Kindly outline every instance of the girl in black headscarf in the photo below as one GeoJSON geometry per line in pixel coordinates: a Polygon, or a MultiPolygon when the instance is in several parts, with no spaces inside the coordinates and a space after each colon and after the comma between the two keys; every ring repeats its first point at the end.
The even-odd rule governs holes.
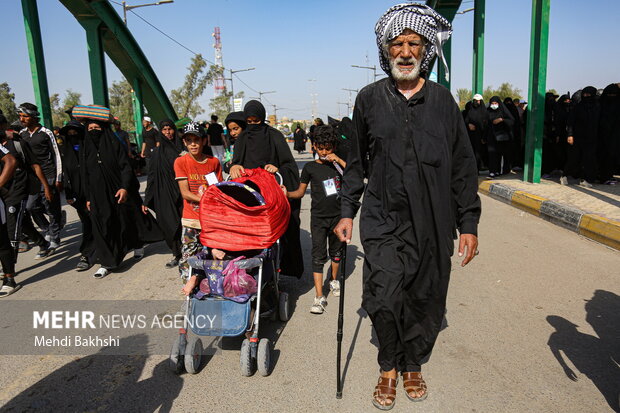
{"type": "Polygon", "coordinates": [[[164,238],[173,255],[173,259],[166,264],[166,268],[173,268],[177,266],[181,255],[181,220],[183,204],[178,184],[175,179],[174,162],[184,149],[182,141],[178,136],[176,127],[172,120],[167,119],[159,122],[159,129],[160,133],[158,137],[159,146],[155,148],[151,156],[151,166],[149,170],[148,181],[145,197],[145,203],[142,207],[144,213],[148,212],[148,207],[155,212],[159,226],[163,233],[164,238]]]}
{"type": "MultiPolygon", "coordinates": [[[[238,111],[229,113],[225,120],[225,124],[228,137],[228,141],[230,145],[230,151],[234,153],[234,145],[236,141],[247,126],[244,115],[242,111],[238,111]]],[[[229,173],[232,165],[232,158],[223,164],[222,168],[224,172],[229,173]]]]}
{"type": "MultiPolygon", "coordinates": [[[[299,170],[284,136],[278,131],[265,123],[266,112],[264,106],[259,101],[253,100],[247,103],[244,108],[244,116],[247,123],[247,127],[236,141],[230,175],[232,179],[239,177],[247,169],[262,168],[272,173],[279,172],[288,191],[295,191],[299,186],[299,170]]],[[[287,231],[281,240],[283,254],[281,265],[283,274],[299,277],[303,274],[303,260],[299,236],[301,200],[291,200],[291,215],[287,231]]]]}
{"type": "Polygon", "coordinates": [[[494,95],[490,100],[488,109],[489,117],[489,126],[487,135],[488,137],[487,142],[488,142],[490,178],[509,173],[511,169],[512,137],[512,128],[514,123],[514,119],[499,97],[494,95]]]}
{"type": "Polygon", "coordinates": [[[135,258],[142,258],[144,244],[159,241],[163,238],[155,220],[149,213],[142,213],[142,199],[139,193],[139,183],[130,166],[127,153],[119,141],[113,134],[108,123],[97,120],[87,120],[84,144],[80,149],[80,175],[83,192],[86,196],[86,205],[90,212],[97,257],[101,265],[100,269],[94,274],[95,278],[103,278],[114,268],[119,266],[128,252],[133,249],[135,258]]]}

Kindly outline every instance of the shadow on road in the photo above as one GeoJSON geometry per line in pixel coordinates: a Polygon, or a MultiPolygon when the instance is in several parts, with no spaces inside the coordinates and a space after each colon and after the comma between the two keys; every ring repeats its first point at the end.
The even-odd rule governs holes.
{"type": "MultiPolygon", "coordinates": [[[[167,359],[156,365],[149,379],[139,380],[147,360],[147,355],[121,356],[111,356],[104,347],[98,354],[79,358],[65,365],[34,384],[9,401],[0,409],[5,412],[46,411],[64,412],[91,411],[100,411],[167,412],[171,411],[173,402],[178,396],[183,386],[183,379],[170,371],[167,359]]],[[[148,342],[147,336],[139,334],[120,340],[121,348],[143,349],[139,354],[147,354],[148,342]]]]}
{"type": "Polygon", "coordinates": [[[611,408],[616,412],[620,412],[619,400],[620,366],[620,296],[604,290],[596,290],[593,296],[585,305],[586,319],[596,333],[596,336],[577,331],[579,326],[564,318],[556,315],[548,315],[547,320],[556,330],[551,335],[547,344],[568,378],[573,381],[577,381],[579,377],[566,362],[565,357],[572,363],[577,370],[591,380],[604,397],[611,408]]]}

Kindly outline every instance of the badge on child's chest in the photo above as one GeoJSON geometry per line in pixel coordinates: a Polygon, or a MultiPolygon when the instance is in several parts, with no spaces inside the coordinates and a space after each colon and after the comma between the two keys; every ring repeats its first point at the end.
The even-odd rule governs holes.
{"type": "Polygon", "coordinates": [[[204,176],[209,186],[212,185],[216,184],[218,183],[218,179],[214,172],[212,172],[204,176]]]}
{"type": "Polygon", "coordinates": [[[335,178],[332,178],[322,181],[326,196],[338,195],[338,191],[335,178]]]}

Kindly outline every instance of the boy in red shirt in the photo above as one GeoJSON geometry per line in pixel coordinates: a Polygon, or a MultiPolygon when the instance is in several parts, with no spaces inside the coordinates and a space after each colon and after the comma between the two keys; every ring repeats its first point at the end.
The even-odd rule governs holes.
{"type": "Polygon", "coordinates": [[[179,269],[182,280],[186,283],[181,292],[188,296],[197,284],[196,274],[190,277],[189,258],[202,250],[203,246],[201,245],[199,237],[201,230],[199,218],[199,203],[202,195],[208,186],[223,180],[221,166],[218,159],[203,153],[203,148],[206,143],[206,137],[197,122],[191,122],[185,126],[183,133],[183,141],[189,153],[176,159],[174,165],[175,175],[184,202],[182,218],[182,256],[179,262],[179,269]]]}

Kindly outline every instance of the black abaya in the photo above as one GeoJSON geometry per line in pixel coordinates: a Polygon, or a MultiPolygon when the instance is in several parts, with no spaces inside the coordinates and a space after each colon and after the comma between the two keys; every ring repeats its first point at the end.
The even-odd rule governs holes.
{"type": "Polygon", "coordinates": [[[449,90],[427,80],[421,91],[408,100],[396,88],[392,80],[388,78],[374,83],[361,90],[356,100],[353,119],[356,137],[344,176],[342,199],[342,218],[353,218],[360,205],[359,200],[364,192],[360,223],[360,234],[365,253],[363,307],[370,316],[379,339],[379,363],[382,370],[419,371],[421,362],[432,350],[440,329],[444,313],[456,228],[463,234],[476,234],[480,211],[480,201],[477,194],[477,168],[461,114],[449,90]],[[364,176],[368,176],[368,185],[364,185],[364,176]]]}
{"type": "Polygon", "coordinates": [[[171,141],[160,133],[158,140],[160,144],[152,153],[147,186],[144,203],[156,213],[157,222],[168,246],[177,260],[181,258],[181,220],[183,204],[178,184],[175,178],[174,167],[174,162],[184,149],[181,138],[177,136],[176,129],[172,121],[166,120],[159,123],[160,132],[165,125],[174,128],[174,137],[171,141]]]}
{"type": "Polygon", "coordinates": [[[80,167],[83,191],[90,203],[90,209],[97,256],[101,265],[107,268],[116,268],[130,250],[143,247],[144,243],[150,243],[162,240],[162,235],[151,213],[143,214],[141,210],[142,202],[139,192],[139,184],[129,164],[127,152],[113,135],[107,124],[102,124],[103,131],[92,130],[86,133],[84,144],[80,151],[81,160],[80,167]],[[115,195],[119,189],[127,189],[127,200],[120,205],[115,195]]]}
{"type": "MultiPolygon", "coordinates": [[[[264,124],[265,114],[264,107],[257,101],[251,101],[246,104],[244,111],[245,116],[255,116],[264,122],[260,124],[249,124],[236,141],[232,165],[240,165],[247,169],[261,168],[268,164],[276,166],[283,179],[283,183],[288,191],[294,191],[300,186],[299,169],[284,137],[279,131],[264,124]]],[[[303,258],[300,241],[300,221],[301,199],[288,199],[291,206],[291,214],[287,230],[281,241],[283,257],[281,262],[282,274],[300,278],[304,271],[303,258]]]]}

